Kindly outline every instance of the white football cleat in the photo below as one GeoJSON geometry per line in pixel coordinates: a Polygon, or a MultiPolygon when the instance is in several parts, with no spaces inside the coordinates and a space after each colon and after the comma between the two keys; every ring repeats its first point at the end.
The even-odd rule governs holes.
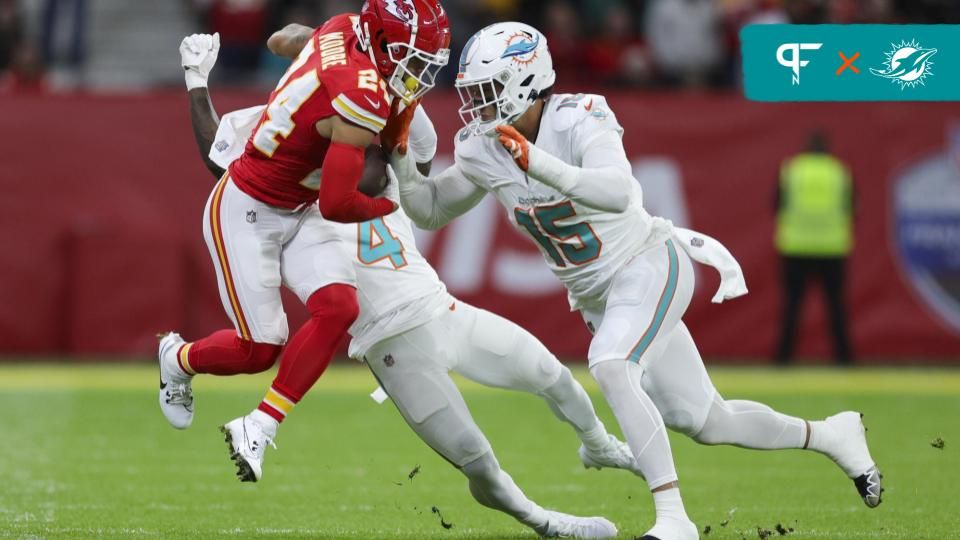
{"type": "Polygon", "coordinates": [[[544,538],[574,538],[597,539],[614,538],[618,533],[616,526],[608,520],[602,517],[580,517],[553,511],[545,510],[548,520],[546,524],[533,529],[544,538]]]}
{"type": "Polygon", "coordinates": [[[231,421],[220,427],[220,431],[224,434],[230,450],[230,457],[238,467],[237,475],[242,482],[256,482],[262,477],[262,467],[266,446],[269,445],[276,449],[276,445],[260,424],[248,415],[231,421]]]}
{"type": "Polygon", "coordinates": [[[582,443],[578,452],[580,459],[585,468],[591,468],[600,469],[605,467],[610,468],[617,468],[627,470],[632,472],[638,476],[642,476],[632,452],[627,444],[621,441],[611,434],[608,434],[608,438],[607,445],[598,450],[589,450],[582,443]]]}
{"type": "Polygon", "coordinates": [[[882,488],[881,483],[882,476],[870,454],[865,435],[866,430],[862,421],[862,414],[851,411],[845,411],[829,417],[824,420],[824,425],[832,431],[831,438],[832,442],[831,447],[826,453],[853,481],[860,495],[867,506],[872,508],[878,506],[881,501],[882,488]]]}
{"type": "Polygon", "coordinates": [[[695,540],[699,539],[699,531],[695,524],[688,519],[684,520],[665,518],[657,520],[653,528],[643,535],[639,540],[695,540]]]}
{"type": "Polygon", "coordinates": [[[178,429],[186,429],[191,425],[194,413],[194,403],[191,384],[192,377],[182,371],[177,360],[177,352],[185,342],[178,333],[170,332],[160,337],[158,353],[160,376],[159,405],[167,421],[174,427],[178,429]]]}

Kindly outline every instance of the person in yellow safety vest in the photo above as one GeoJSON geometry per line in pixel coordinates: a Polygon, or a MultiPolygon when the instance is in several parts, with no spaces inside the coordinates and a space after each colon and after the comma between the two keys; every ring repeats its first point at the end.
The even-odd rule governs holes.
{"type": "Polygon", "coordinates": [[[844,299],[844,289],[846,260],[853,246],[853,222],[854,196],[851,176],[846,166],[828,152],[826,135],[819,131],[814,131],[809,135],[807,151],[786,160],[781,167],[776,199],[776,223],[775,244],[783,262],[783,306],[780,337],[775,359],[781,364],[788,364],[793,354],[797,322],[808,281],[815,280],[822,284],[827,302],[836,363],[843,365],[851,363],[852,357],[844,299]]]}

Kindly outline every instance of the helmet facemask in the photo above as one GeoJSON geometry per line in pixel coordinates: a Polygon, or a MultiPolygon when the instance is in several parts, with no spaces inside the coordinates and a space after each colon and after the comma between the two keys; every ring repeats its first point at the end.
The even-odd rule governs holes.
{"type": "Polygon", "coordinates": [[[524,113],[533,101],[517,99],[516,91],[523,91],[514,83],[518,74],[510,69],[505,69],[488,78],[466,81],[458,78],[456,85],[462,104],[459,113],[463,121],[471,132],[478,135],[489,133],[498,125],[511,123],[524,113]]]}
{"type": "Polygon", "coordinates": [[[387,83],[391,91],[406,103],[412,102],[422,96],[435,86],[436,77],[439,72],[448,62],[450,52],[449,48],[442,48],[432,54],[416,47],[412,43],[415,39],[415,33],[411,38],[411,44],[397,43],[388,44],[381,42],[395,68],[387,83]]]}

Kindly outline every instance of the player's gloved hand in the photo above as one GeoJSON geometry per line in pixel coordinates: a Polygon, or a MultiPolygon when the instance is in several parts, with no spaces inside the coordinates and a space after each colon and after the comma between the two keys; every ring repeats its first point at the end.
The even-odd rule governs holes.
{"type": "Polygon", "coordinates": [[[415,184],[424,180],[424,178],[417,168],[417,165],[411,154],[403,155],[395,151],[389,155],[389,164],[387,168],[387,174],[390,181],[397,179],[401,192],[405,184],[415,184]]]}
{"type": "Polygon", "coordinates": [[[499,141],[505,147],[519,167],[524,171],[528,171],[529,165],[529,143],[526,138],[510,125],[500,125],[495,128],[499,135],[499,141]]]}
{"type": "Polygon", "coordinates": [[[399,180],[391,165],[386,165],[386,173],[388,180],[388,182],[381,195],[394,203],[398,209],[400,205],[400,195],[399,180]]]}
{"type": "Polygon", "coordinates": [[[218,32],[212,35],[206,34],[194,34],[183,39],[180,46],[181,64],[185,71],[185,80],[188,91],[197,88],[206,88],[209,75],[216,61],[220,46],[220,37],[218,32]]]}
{"type": "Polygon", "coordinates": [[[416,100],[405,106],[402,111],[400,110],[401,100],[394,99],[391,109],[391,114],[384,128],[380,133],[381,144],[386,152],[390,154],[396,151],[402,155],[407,155],[410,126],[416,109],[419,105],[419,100],[416,100]]]}

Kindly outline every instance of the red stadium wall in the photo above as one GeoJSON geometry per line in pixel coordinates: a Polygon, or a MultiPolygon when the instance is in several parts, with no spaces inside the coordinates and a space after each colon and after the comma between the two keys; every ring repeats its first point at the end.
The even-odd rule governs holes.
{"type": "MultiPolygon", "coordinates": [[[[228,323],[218,301],[212,268],[201,236],[200,219],[213,181],[198,159],[190,130],[185,95],[178,93],[130,96],[13,96],[0,99],[0,127],[4,153],[0,167],[0,269],[0,354],[147,355],[154,351],[155,332],[175,328],[191,339],[228,323]]],[[[609,99],[626,132],[625,143],[652,210],[725,242],[742,264],[752,294],[720,306],[708,303],[718,278],[706,267],[698,270],[698,290],[686,319],[705,357],[762,358],[770,355],[776,335],[779,305],[779,268],[772,244],[774,179],[781,159],[801,149],[807,131],[820,125],[829,132],[836,153],[852,167],[857,191],[856,249],[850,263],[849,295],[854,344],[860,357],[876,360],[904,357],[943,361],[960,359],[960,335],[950,286],[932,291],[899,256],[895,189],[907,172],[949,154],[948,128],[960,118],[960,104],[757,104],[732,96],[616,94],[609,99]]],[[[464,220],[422,240],[424,251],[461,299],[493,310],[527,327],[563,358],[583,358],[589,337],[555,280],[545,276],[533,244],[514,233],[497,207],[486,205],[464,220]]],[[[801,327],[801,355],[822,356],[829,352],[819,294],[808,300],[801,327]]],[[[432,94],[427,105],[441,137],[440,154],[450,157],[453,133],[459,126],[456,95],[432,94]]],[[[259,94],[224,94],[214,97],[221,112],[258,103],[259,94]]],[[[302,307],[286,302],[294,324],[303,318],[302,307]]],[[[946,182],[960,183],[960,162],[949,177],[946,182]]],[[[960,232],[946,241],[960,245],[960,232]]]]}

